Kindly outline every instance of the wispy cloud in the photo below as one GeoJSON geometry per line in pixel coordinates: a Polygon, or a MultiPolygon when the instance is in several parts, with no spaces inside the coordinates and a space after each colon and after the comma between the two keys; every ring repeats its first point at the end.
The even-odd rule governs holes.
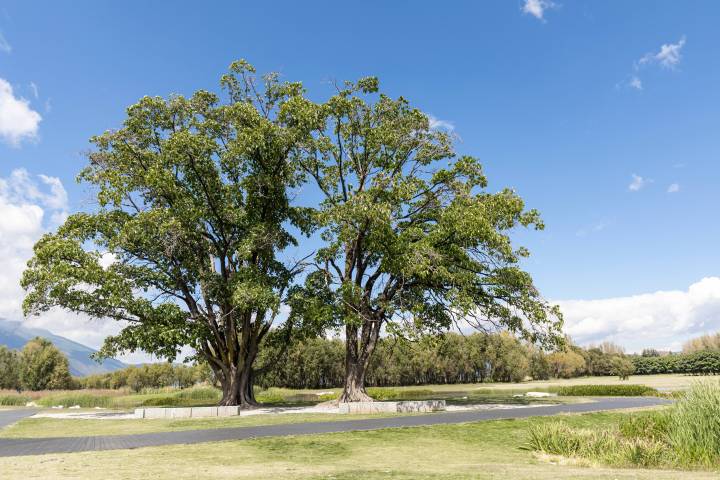
{"type": "Polygon", "coordinates": [[[580,229],[576,232],[576,236],[580,237],[584,237],[589,235],[595,233],[605,230],[610,224],[609,222],[605,221],[600,221],[591,225],[584,227],[580,229]]]}
{"type": "Polygon", "coordinates": [[[680,185],[677,183],[673,183],[669,185],[667,189],[667,193],[676,193],[680,191],[680,185]]]}
{"type": "Polygon", "coordinates": [[[647,53],[634,63],[632,73],[623,81],[617,84],[617,88],[625,87],[640,91],[644,87],[642,79],[640,77],[640,73],[642,69],[653,66],[658,66],[664,69],[675,70],[682,60],[682,51],[686,43],[686,37],[683,35],[677,43],[662,44],[658,51],[647,53]]]}
{"type": "Polygon", "coordinates": [[[550,0],[525,0],[525,2],[522,9],[523,13],[531,15],[540,20],[544,21],[545,11],[549,9],[555,8],[559,6],[550,0]]]}
{"type": "Polygon", "coordinates": [[[635,192],[640,190],[646,186],[650,181],[648,179],[633,173],[631,177],[632,177],[632,181],[628,186],[628,190],[635,192]]]}
{"type": "Polygon", "coordinates": [[[675,69],[680,62],[682,58],[681,52],[686,42],[686,37],[682,36],[678,42],[674,44],[665,44],[661,45],[660,50],[656,53],[649,53],[643,56],[638,62],[639,66],[657,64],[664,68],[675,69]]]}
{"type": "Polygon", "coordinates": [[[445,120],[438,119],[438,118],[431,114],[428,114],[429,125],[430,129],[437,130],[445,130],[451,132],[455,130],[455,126],[452,122],[445,120]]]}
{"type": "Polygon", "coordinates": [[[9,53],[13,52],[12,51],[12,47],[5,37],[1,31],[0,32],[0,52],[9,53]]]}
{"type": "Polygon", "coordinates": [[[24,98],[15,96],[11,84],[0,77],[0,139],[13,146],[19,146],[23,140],[36,138],[38,132],[39,124],[42,119],[41,115],[32,109],[28,101],[24,98]]]}
{"type": "Polygon", "coordinates": [[[30,85],[30,88],[33,93],[33,95],[36,100],[39,99],[39,90],[37,84],[33,83],[35,82],[30,82],[29,87],[30,85]]]}

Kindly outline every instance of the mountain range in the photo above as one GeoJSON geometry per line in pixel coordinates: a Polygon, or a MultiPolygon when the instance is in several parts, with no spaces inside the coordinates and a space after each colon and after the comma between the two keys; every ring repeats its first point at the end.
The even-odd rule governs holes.
{"type": "Polygon", "coordinates": [[[0,345],[4,345],[12,349],[20,350],[31,338],[42,337],[50,341],[68,357],[70,373],[74,376],[83,376],[114,371],[128,366],[115,359],[106,359],[99,363],[90,357],[96,351],[89,347],[52,333],[43,329],[25,327],[21,322],[8,320],[0,318],[0,345]]]}

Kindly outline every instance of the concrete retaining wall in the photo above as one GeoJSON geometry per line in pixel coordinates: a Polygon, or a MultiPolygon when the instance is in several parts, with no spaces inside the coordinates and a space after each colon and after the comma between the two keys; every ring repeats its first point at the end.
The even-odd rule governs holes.
{"type": "Polygon", "coordinates": [[[170,418],[200,418],[217,417],[236,416],[240,415],[240,407],[236,406],[229,407],[225,406],[222,407],[198,407],[176,408],[147,408],[135,409],[134,414],[135,418],[157,419],[170,418]]]}
{"type": "Polygon", "coordinates": [[[387,413],[433,412],[445,410],[446,404],[444,400],[429,400],[425,401],[408,401],[386,402],[363,402],[341,403],[339,405],[340,413],[347,414],[362,414],[387,413]]]}

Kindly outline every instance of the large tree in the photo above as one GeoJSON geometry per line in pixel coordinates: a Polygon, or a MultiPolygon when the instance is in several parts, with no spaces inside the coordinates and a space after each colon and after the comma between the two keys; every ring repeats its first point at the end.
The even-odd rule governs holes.
{"type": "Polygon", "coordinates": [[[366,370],[381,333],[422,333],[444,331],[455,325],[486,329],[504,328],[536,343],[547,344],[556,341],[561,322],[559,310],[542,299],[528,274],[519,267],[519,261],[529,254],[525,248],[514,248],[508,235],[515,227],[543,227],[536,210],[526,210],[522,199],[509,188],[491,194],[477,158],[455,155],[452,135],[432,127],[427,116],[404,100],[378,94],[378,79],[366,78],[354,83],[345,83],[331,99],[317,107],[324,124],[314,132],[312,141],[294,154],[300,168],[323,196],[313,220],[325,245],[316,253],[316,270],[308,276],[306,293],[314,293],[330,302],[333,311],[324,311],[343,328],[346,340],[344,402],[369,400],[364,385],[366,370]]]}
{"type": "Polygon", "coordinates": [[[72,379],[69,370],[69,363],[67,357],[53,344],[45,338],[36,337],[26,343],[20,354],[20,380],[22,387],[28,390],[54,390],[71,388],[72,379]]]}
{"type": "MultiPolygon", "coordinates": [[[[25,314],[37,314],[57,306],[95,318],[109,318],[124,322],[120,333],[107,339],[101,352],[105,356],[139,349],[172,360],[188,345],[211,367],[223,389],[222,405],[255,405],[252,385],[258,351],[271,329],[298,269],[292,261],[281,261],[281,253],[295,242],[289,228],[304,228],[303,211],[290,205],[289,194],[296,185],[296,173],[287,156],[307,136],[314,117],[301,115],[306,105],[301,84],[280,82],[274,74],[257,81],[251,66],[242,61],[234,63],[221,82],[227,95],[222,97],[202,89],[190,97],[174,96],[168,99],[145,97],[129,108],[122,128],[92,138],[95,148],[88,154],[89,164],[78,177],[92,187],[98,203],[95,211],[72,214],[57,231],[39,240],[21,282],[28,291],[24,304],[25,314]]],[[[288,331],[293,318],[278,326],[279,331],[288,331]]]]}

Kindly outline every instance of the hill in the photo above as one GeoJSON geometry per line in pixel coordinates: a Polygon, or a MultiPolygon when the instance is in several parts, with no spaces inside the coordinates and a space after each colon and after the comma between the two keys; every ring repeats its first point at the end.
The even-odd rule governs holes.
{"type": "Polygon", "coordinates": [[[106,359],[101,364],[89,357],[96,351],[89,347],[54,334],[46,330],[26,327],[20,322],[7,320],[0,318],[0,344],[13,349],[21,349],[27,341],[35,337],[43,337],[50,341],[68,357],[71,375],[82,376],[98,373],[110,372],[127,367],[124,363],[114,359],[106,359]]]}

